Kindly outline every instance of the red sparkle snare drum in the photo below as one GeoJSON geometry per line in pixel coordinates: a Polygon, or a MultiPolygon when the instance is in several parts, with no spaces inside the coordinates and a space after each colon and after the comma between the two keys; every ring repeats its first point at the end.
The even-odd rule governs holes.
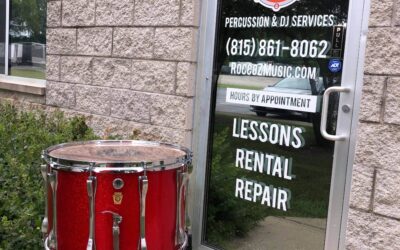
{"type": "Polygon", "coordinates": [[[47,164],[42,166],[42,173],[45,179],[47,200],[45,215],[42,226],[45,239],[45,249],[70,250],[111,250],[145,249],[154,250],[168,250],[185,249],[188,242],[185,221],[186,196],[188,181],[188,166],[191,162],[191,153],[187,149],[172,145],[141,141],[90,141],[64,144],[51,147],[43,152],[43,157],[47,164]]]}

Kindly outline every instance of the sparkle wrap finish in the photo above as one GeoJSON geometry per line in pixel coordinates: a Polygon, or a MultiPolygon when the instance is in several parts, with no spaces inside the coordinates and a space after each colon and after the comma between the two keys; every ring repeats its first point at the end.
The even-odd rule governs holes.
{"type": "MultiPolygon", "coordinates": [[[[97,185],[95,199],[95,242],[97,250],[113,250],[113,237],[112,232],[113,218],[111,212],[119,214],[122,218],[120,225],[120,250],[137,249],[140,237],[140,220],[139,213],[140,209],[139,178],[144,173],[96,173],[97,185]],[[115,178],[121,178],[124,182],[123,189],[115,190],[112,183],[115,178]],[[121,205],[114,204],[113,198],[114,192],[121,192],[123,196],[121,205]]],[[[63,171],[57,170],[58,179],[57,196],[57,218],[58,222],[57,233],[58,250],[82,250],[86,249],[89,233],[89,202],[86,185],[89,174],[63,171]]],[[[149,250],[172,250],[180,248],[175,245],[177,198],[177,176],[179,169],[160,171],[150,171],[146,173],[148,180],[148,191],[146,201],[146,242],[149,250]]],[[[50,188],[48,198],[50,226],[52,221],[51,194],[50,188]]]]}
{"type": "MultiPolygon", "coordinates": [[[[187,149],[175,145],[152,142],[127,140],[125,141],[94,141],[69,143],[56,145],[45,150],[42,156],[48,165],[48,172],[56,174],[57,244],[57,250],[86,250],[89,238],[90,218],[90,199],[87,182],[90,176],[94,177],[94,199],[94,250],[112,250],[114,237],[118,235],[120,250],[140,249],[140,219],[141,199],[139,177],[146,175],[148,182],[147,193],[145,203],[145,237],[148,250],[176,250],[181,248],[175,240],[182,240],[182,236],[177,238],[177,209],[181,207],[181,234],[185,226],[185,195],[181,196],[181,204],[177,205],[181,179],[181,172],[187,172],[187,165],[191,159],[191,152],[187,149]],[[122,179],[123,185],[113,187],[113,183],[117,179],[122,179]],[[113,228],[116,224],[119,228],[119,234],[113,235],[113,228]],[[113,219],[123,219],[118,223],[113,219]]],[[[51,185],[47,185],[47,198],[49,229],[46,235],[49,242],[54,217],[52,191],[51,185]]]]}

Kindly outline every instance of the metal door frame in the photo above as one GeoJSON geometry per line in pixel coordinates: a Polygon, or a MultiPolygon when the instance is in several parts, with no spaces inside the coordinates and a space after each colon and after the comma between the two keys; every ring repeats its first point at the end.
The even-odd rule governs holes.
{"type": "MultiPolygon", "coordinates": [[[[356,140],[356,131],[358,123],[358,116],[361,98],[363,78],[363,71],[370,4],[370,0],[350,0],[342,79],[342,87],[349,87],[351,92],[341,94],[339,105],[339,112],[337,126],[337,134],[347,134],[347,140],[336,142],[334,154],[328,216],[325,243],[325,250],[345,249],[345,241],[347,218],[349,207],[349,200],[356,140]],[[340,110],[343,105],[351,106],[351,112],[345,113],[340,110]]],[[[212,85],[212,78],[214,58],[214,51],[218,1],[214,0],[202,0],[198,61],[195,104],[193,148],[194,154],[194,169],[191,185],[192,195],[191,200],[192,208],[191,215],[193,239],[193,249],[213,250],[202,244],[202,240],[205,185],[206,180],[207,146],[208,142],[212,85]]]]}

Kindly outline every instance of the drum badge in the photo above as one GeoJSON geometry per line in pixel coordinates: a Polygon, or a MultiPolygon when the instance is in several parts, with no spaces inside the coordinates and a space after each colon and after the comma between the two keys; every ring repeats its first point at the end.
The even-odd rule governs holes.
{"type": "Polygon", "coordinates": [[[254,2],[259,3],[265,7],[266,7],[276,12],[282,9],[291,5],[297,1],[299,0],[254,0],[254,2]]]}
{"type": "Polygon", "coordinates": [[[113,195],[113,201],[115,205],[120,205],[122,203],[123,195],[121,192],[115,192],[113,195]]]}

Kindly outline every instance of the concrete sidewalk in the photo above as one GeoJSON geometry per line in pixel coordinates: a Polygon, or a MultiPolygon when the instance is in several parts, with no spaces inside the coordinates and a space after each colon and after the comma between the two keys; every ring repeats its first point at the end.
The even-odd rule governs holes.
{"type": "Polygon", "coordinates": [[[320,250],[324,248],[325,229],[326,219],[303,218],[287,217],[275,217],[271,216],[266,218],[256,227],[249,233],[247,237],[239,239],[239,238],[232,240],[229,244],[227,249],[244,250],[252,249],[253,250],[320,250]]]}

